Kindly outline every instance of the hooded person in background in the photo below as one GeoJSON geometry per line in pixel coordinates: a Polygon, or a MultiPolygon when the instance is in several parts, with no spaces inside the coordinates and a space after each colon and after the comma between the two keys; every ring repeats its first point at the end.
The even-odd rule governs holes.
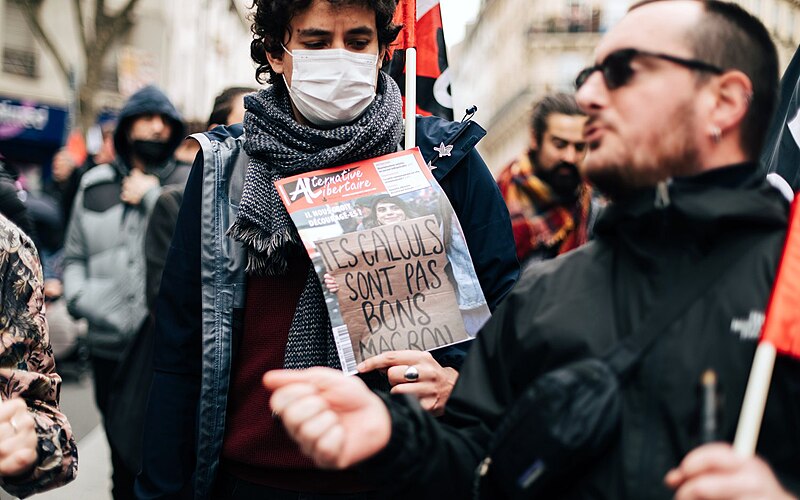
{"type": "MultiPolygon", "coordinates": [[[[161,191],[161,186],[185,182],[189,167],[178,166],[172,155],[184,136],[184,125],[175,107],[159,89],[149,85],[132,95],[121,111],[114,135],[114,145],[117,153],[114,161],[91,169],[82,178],[67,231],[64,254],[64,294],[72,316],[85,318],[88,322],[88,337],[95,389],[95,400],[105,419],[113,381],[120,361],[130,341],[143,325],[148,312],[145,300],[145,259],[143,245],[148,218],[161,191]]],[[[113,471],[114,499],[133,498],[134,471],[129,471],[122,463],[116,449],[111,445],[113,471]]]]}

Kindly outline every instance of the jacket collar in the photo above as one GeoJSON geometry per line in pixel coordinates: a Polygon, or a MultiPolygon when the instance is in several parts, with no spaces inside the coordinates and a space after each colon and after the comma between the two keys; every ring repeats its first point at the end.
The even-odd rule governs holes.
{"type": "Polygon", "coordinates": [[[640,190],[624,200],[612,203],[599,218],[595,233],[601,238],[622,237],[626,240],[659,240],[686,237],[695,240],[709,240],[728,230],[741,230],[748,226],[786,227],[788,219],[788,203],[778,191],[767,183],[762,173],[753,162],[720,168],[694,176],[678,178],[653,188],[640,190]]]}
{"type": "Polygon", "coordinates": [[[451,122],[437,117],[417,117],[417,124],[416,143],[426,163],[430,166],[435,179],[440,182],[476,145],[486,134],[485,130],[474,121],[451,122]]]}

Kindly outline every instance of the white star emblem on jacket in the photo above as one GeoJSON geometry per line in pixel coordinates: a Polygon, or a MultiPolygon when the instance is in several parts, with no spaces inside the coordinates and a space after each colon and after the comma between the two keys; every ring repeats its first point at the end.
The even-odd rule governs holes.
{"type": "Polygon", "coordinates": [[[441,158],[442,157],[451,156],[451,152],[454,146],[452,145],[445,145],[443,142],[437,147],[432,148],[439,153],[439,157],[441,158]]]}

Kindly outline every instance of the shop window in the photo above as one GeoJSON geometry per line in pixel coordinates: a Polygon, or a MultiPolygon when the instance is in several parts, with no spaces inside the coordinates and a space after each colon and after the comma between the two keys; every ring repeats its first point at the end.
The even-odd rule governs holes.
{"type": "Polygon", "coordinates": [[[116,66],[110,67],[104,67],[102,70],[100,83],[99,87],[103,90],[117,93],[119,91],[118,80],[118,74],[116,66]]]}
{"type": "Polygon", "coordinates": [[[21,0],[7,0],[2,32],[3,44],[2,57],[2,69],[4,73],[33,78],[37,77],[38,63],[38,56],[34,36],[25,19],[21,5],[21,0]]]}

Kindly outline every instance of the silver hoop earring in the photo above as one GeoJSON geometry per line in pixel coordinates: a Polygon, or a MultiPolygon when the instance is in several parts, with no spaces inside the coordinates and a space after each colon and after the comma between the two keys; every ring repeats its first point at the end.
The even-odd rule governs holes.
{"type": "Polygon", "coordinates": [[[712,140],[715,144],[719,144],[720,142],[722,137],[722,133],[720,128],[715,126],[711,128],[711,136],[712,140]]]}

